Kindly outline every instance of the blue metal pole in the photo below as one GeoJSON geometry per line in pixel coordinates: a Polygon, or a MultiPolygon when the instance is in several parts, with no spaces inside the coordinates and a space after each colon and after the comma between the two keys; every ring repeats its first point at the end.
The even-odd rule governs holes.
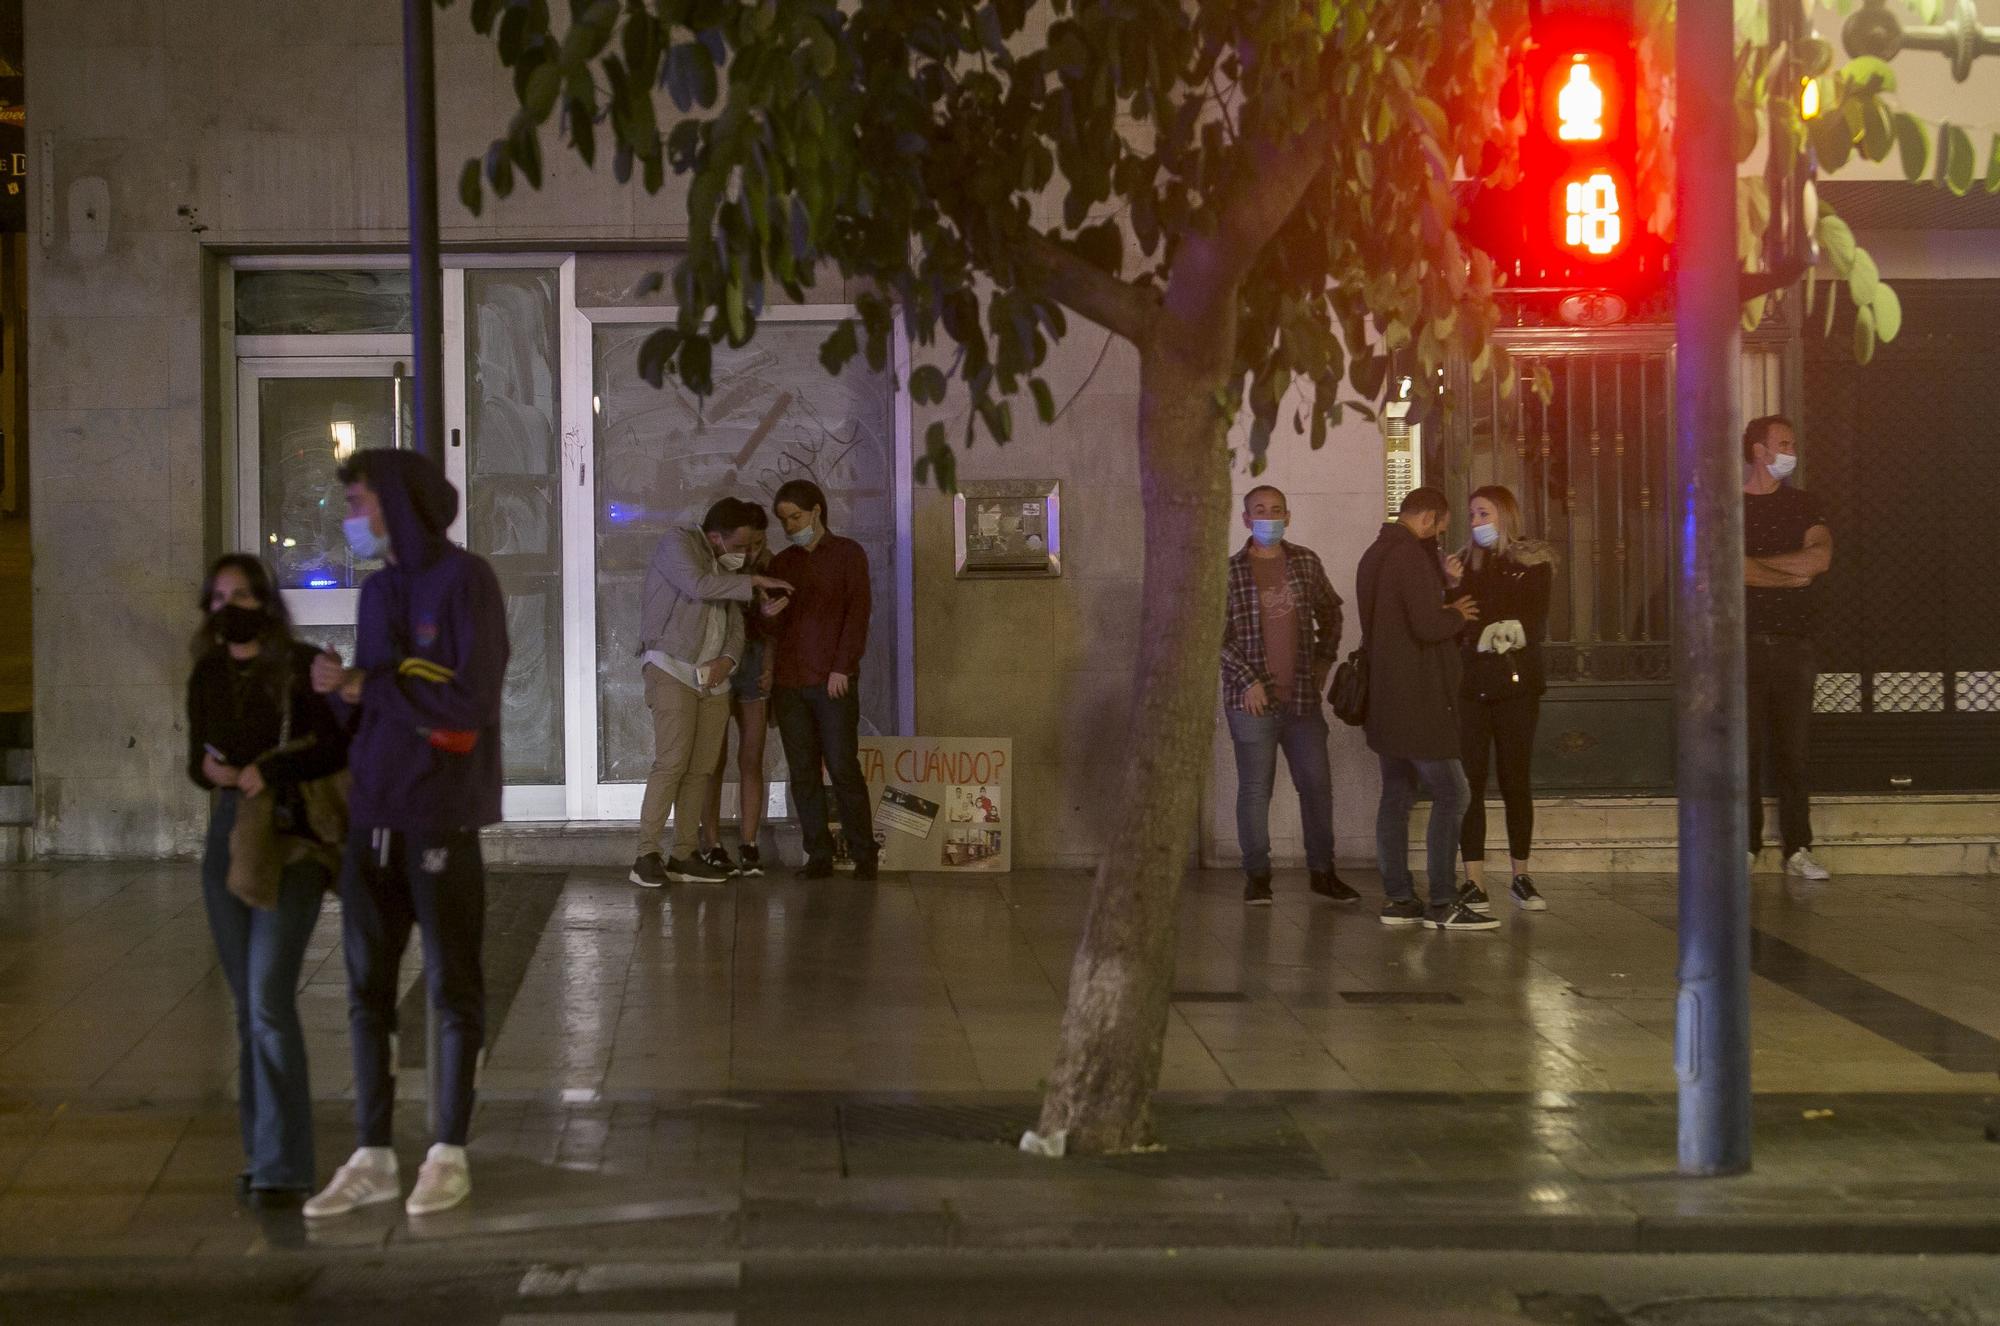
{"type": "MultiPolygon", "coordinates": [[[[438,214],[436,100],[432,0],[404,0],[404,75],[406,126],[406,163],[413,312],[415,450],[443,465],[442,277],[438,214]]],[[[433,1138],[438,1134],[441,1115],[437,1018],[430,1000],[425,999],[427,1105],[433,1138]]],[[[391,428],[400,430],[400,419],[391,428]]]]}
{"type": "Polygon", "coordinates": [[[438,214],[436,102],[432,0],[404,0],[404,76],[406,107],[406,165],[410,229],[409,248],[413,303],[415,449],[443,464],[442,280],[438,214]]]}
{"type": "Polygon", "coordinates": [[[1741,464],[1738,437],[1740,353],[1735,200],[1733,9],[1731,0],[1680,0],[1677,23],[1676,388],[1678,546],[1674,586],[1679,885],[1679,995],[1676,1037],[1680,1170],[1692,1176],[1747,1171],[1751,1162],[1746,713],[1741,464]]]}

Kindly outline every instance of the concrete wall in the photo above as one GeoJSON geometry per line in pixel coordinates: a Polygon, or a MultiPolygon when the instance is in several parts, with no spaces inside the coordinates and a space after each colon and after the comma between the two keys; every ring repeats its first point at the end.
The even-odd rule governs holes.
{"type": "MultiPolygon", "coordinates": [[[[30,337],[35,519],[38,851],[66,855],[151,855],[196,849],[202,808],[183,775],[179,715],[196,591],[205,558],[217,385],[205,361],[204,274],[211,249],[230,245],[361,246],[405,241],[399,3],[389,0],[26,0],[32,127],[30,131],[30,337]]],[[[442,222],[446,241],[675,239],[685,232],[678,201],[622,188],[552,152],[547,187],[468,216],[448,186],[442,222]]],[[[464,5],[438,14],[442,173],[446,180],[505,123],[512,97],[491,46],[470,32],[464,5]]]]}

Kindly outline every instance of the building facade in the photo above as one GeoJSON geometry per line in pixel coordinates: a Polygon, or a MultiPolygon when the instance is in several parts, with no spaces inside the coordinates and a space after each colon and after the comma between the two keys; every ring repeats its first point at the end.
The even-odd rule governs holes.
{"type": "MultiPolygon", "coordinates": [[[[217,552],[253,546],[273,562],[308,638],[348,643],[359,576],[341,541],[331,470],[345,450],[408,439],[410,352],[398,1],[27,0],[29,385],[35,628],[33,849],[44,856],[179,856],[198,849],[202,800],[186,779],[181,694],[202,569],[217,552]]],[[[1013,739],[1017,866],[1083,866],[1095,861],[1120,763],[1140,600],[1136,360],[1080,319],[1046,376],[1066,408],[1055,424],[961,456],[960,477],[1060,483],[1063,570],[1057,579],[958,579],[950,499],[911,480],[910,441],[929,421],[887,373],[824,374],[815,350],[853,294],[832,284],[772,313],[751,347],[718,360],[718,392],[705,404],[638,378],[635,347],[671,314],[643,277],[669,267],[687,224],[673,181],[655,198],[551,149],[546,184],[470,214],[446,194],[446,462],[466,497],[458,534],[500,572],[516,656],[507,691],[508,831],[526,840],[563,825],[575,852],[634,817],[649,750],[634,653],[637,584],[653,538],[727,492],[765,501],[786,478],[813,477],[832,494],[831,524],[869,547],[877,597],[862,693],[866,726],[881,732],[1013,739]]],[[[1663,586],[1671,557],[1670,331],[1516,329],[1509,342],[1559,384],[1552,409],[1482,398],[1403,453],[1457,494],[1494,479],[1527,489],[1534,519],[1563,549],[1560,668],[1541,768],[1570,866],[1658,861],[1670,759],[1663,586]]],[[[1318,452],[1280,436],[1267,477],[1290,493],[1296,539],[1322,552],[1344,597],[1395,480],[1375,426],[1350,424],[1318,452]]],[[[505,125],[513,103],[506,72],[457,7],[438,14],[441,166],[446,179],[505,125]]],[[[1958,283],[2000,277],[1995,231],[1962,209],[1872,236],[1890,276],[1958,283]]],[[[1815,404],[1811,337],[1781,328],[1746,347],[1745,410],[1789,409],[1832,431],[1861,407],[1815,404]]],[[[1333,736],[1342,858],[1370,857],[1376,774],[1356,732],[1333,736]]],[[[1212,863],[1234,860],[1233,769],[1221,734],[1207,782],[1200,851],[1212,863]]],[[[1937,816],[1971,821],[1983,805],[1977,769],[1934,791],[1937,816]]],[[[1273,816],[1278,852],[1299,855],[1296,816],[1281,788],[1273,816]]],[[[1960,88],[1936,64],[1941,97],[1990,96],[1995,70],[1960,88]]],[[[1913,215],[1901,194],[1880,204],[1886,222],[1913,215]]],[[[1951,662],[1875,672],[1983,671],[1951,662]]]]}

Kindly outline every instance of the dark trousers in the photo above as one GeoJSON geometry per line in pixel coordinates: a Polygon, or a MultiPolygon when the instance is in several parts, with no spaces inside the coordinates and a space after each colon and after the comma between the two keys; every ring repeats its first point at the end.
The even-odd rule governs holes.
{"type": "Polygon", "coordinates": [[[1749,846],[1754,852],[1763,844],[1765,770],[1776,784],[1782,849],[1785,857],[1813,846],[1808,790],[1809,736],[1816,676],[1814,650],[1809,638],[1755,633],[1747,638],[1749,802],[1749,846]]]}
{"type": "Polygon", "coordinates": [[[395,1084],[391,1039],[397,1031],[397,978],[413,923],[420,928],[428,996],[439,1017],[436,1117],[439,1143],[465,1145],[473,1106],[477,1061],[483,1042],[485,1010],[481,956],[485,907],[483,866],[477,830],[409,833],[357,828],[350,834],[342,888],[344,947],[350,987],[350,1020],[359,1146],[391,1146],[395,1084]]]}
{"type": "Polygon", "coordinates": [[[221,790],[214,795],[202,869],[204,903],[221,967],[235,1004],[239,1056],[239,1122],[249,1182],[255,1188],[307,1190],[315,1181],[312,1111],[306,1045],[295,999],[305,956],[329,880],[325,866],[305,859],[284,868],[274,909],[251,908],[228,890],[229,840],[240,800],[236,790],[221,790]]]}
{"type": "Polygon", "coordinates": [[[832,785],[851,859],[859,866],[877,861],[879,850],[873,834],[871,804],[858,757],[859,677],[850,677],[847,693],[837,700],[829,696],[825,685],[774,689],[773,706],[789,772],[791,794],[799,818],[807,857],[814,861],[831,861],[834,845],[828,826],[827,801],[821,777],[822,766],[832,785]]]}
{"type": "Polygon", "coordinates": [[[1531,779],[1532,753],[1539,716],[1539,696],[1526,695],[1490,702],[1468,697],[1461,703],[1460,718],[1463,763],[1469,787],[1469,800],[1461,827],[1460,850],[1465,862],[1482,862],[1485,857],[1486,833],[1485,792],[1489,768],[1495,773],[1503,800],[1510,857],[1524,862],[1530,858],[1535,815],[1531,779]]]}

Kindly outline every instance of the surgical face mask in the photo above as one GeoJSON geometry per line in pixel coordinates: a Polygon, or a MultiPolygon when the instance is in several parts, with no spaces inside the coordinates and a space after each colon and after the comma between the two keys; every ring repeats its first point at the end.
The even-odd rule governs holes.
{"type": "Polygon", "coordinates": [[[1773,478],[1781,481],[1787,478],[1796,470],[1798,456],[1790,453],[1780,453],[1773,456],[1766,467],[1773,478]]]}
{"type": "Polygon", "coordinates": [[[365,515],[354,515],[343,519],[343,532],[347,542],[355,557],[362,560],[377,560],[382,558],[386,550],[387,540],[373,532],[369,517],[365,515]]]}
{"type": "Polygon", "coordinates": [[[1252,524],[1252,536],[1259,545],[1267,547],[1274,546],[1282,541],[1287,527],[1287,522],[1283,519],[1253,519],[1252,524]]]}
{"type": "Polygon", "coordinates": [[[739,571],[744,567],[747,555],[740,551],[720,554],[718,558],[719,565],[724,569],[733,572],[739,571]]]}
{"type": "Polygon", "coordinates": [[[232,644],[247,644],[259,638],[268,626],[269,616],[265,608],[229,603],[212,613],[215,632],[226,642],[232,644]]]}
{"type": "Polygon", "coordinates": [[[794,547],[807,548],[813,543],[815,536],[815,529],[811,524],[798,530],[787,533],[788,540],[794,547]]]}
{"type": "Polygon", "coordinates": [[[1473,526],[1471,530],[1471,536],[1474,543],[1483,549],[1492,549],[1499,543],[1499,532],[1497,526],[1491,523],[1473,526]]]}

